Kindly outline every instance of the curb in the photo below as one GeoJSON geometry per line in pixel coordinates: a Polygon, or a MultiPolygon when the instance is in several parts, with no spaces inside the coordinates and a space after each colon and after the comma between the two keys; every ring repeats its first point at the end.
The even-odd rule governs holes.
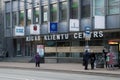
{"type": "Polygon", "coordinates": [[[25,70],[29,70],[42,71],[46,71],[55,72],[59,72],[64,73],[62,72],[67,73],[69,73],[73,74],[71,73],[78,74],[82,74],[91,75],[104,76],[112,77],[116,77],[120,78],[120,74],[109,73],[95,72],[83,71],[79,71],[65,70],[51,69],[37,68],[32,68],[18,67],[14,67],[4,66],[0,66],[0,68],[3,68],[6,69],[4,68],[9,69],[16,69],[25,70]]]}

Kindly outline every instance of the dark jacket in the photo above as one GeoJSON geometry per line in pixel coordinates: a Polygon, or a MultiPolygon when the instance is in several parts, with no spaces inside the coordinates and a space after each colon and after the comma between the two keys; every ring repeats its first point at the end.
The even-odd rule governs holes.
{"type": "Polygon", "coordinates": [[[40,56],[41,55],[37,54],[35,56],[35,62],[40,62],[40,56]]]}
{"type": "Polygon", "coordinates": [[[90,59],[91,63],[94,63],[96,59],[95,54],[96,53],[91,53],[90,55],[90,59]]]}
{"type": "Polygon", "coordinates": [[[88,61],[90,56],[89,52],[85,52],[83,55],[83,61],[88,61]]]}

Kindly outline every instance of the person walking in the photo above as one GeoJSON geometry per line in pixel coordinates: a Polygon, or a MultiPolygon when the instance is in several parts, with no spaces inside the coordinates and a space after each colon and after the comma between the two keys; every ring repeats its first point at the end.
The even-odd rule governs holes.
{"type": "Polygon", "coordinates": [[[39,53],[36,53],[35,58],[35,65],[36,67],[40,67],[40,57],[39,53]]]}
{"type": "Polygon", "coordinates": [[[83,55],[83,62],[85,67],[83,68],[86,70],[88,70],[88,65],[89,57],[89,53],[87,49],[83,55]]]}
{"type": "Polygon", "coordinates": [[[95,53],[93,51],[90,55],[90,57],[91,69],[94,69],[95,59],[96,61],[95,53]]]}

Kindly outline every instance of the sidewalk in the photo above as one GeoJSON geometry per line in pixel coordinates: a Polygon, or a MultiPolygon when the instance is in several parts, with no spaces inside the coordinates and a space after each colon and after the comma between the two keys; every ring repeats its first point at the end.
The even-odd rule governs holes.
{"type": "MultiPolygon", "coordinates": [[[[40,66],[40,68],[36,67],[38,68],[36,68],[34,63],[23,63],[9,62],[0,62],[0,68],[12,68],[21,69],[25,69],[40,70],[44,70],[55,71],[59,71],[64,72],[62,71],[66,72],[79,73],[95,74],[104,75],[119,76],[120,76],[120,69],[110,70],[108,70],[104,68],[97,68],[94,70],[88,69],[90,70],[84,70],[84,66],[81,65],[83,64],[75,63],[42,63],[40,66]]],[[[89,67],[90,69],[90,64],[89,67]]]]}

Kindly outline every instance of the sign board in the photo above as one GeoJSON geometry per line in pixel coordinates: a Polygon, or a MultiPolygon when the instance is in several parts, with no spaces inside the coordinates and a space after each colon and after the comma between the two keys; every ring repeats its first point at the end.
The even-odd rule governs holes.
{"type": "Polygon", "coordinates": [[[77,19],[70,19],[70,29],[69,27],[70,31],[79,31],[79,20],[77,19]]]}
{"type": "Polygon", "coordinates": [[[90,26],[86,26],[85,29],[85,40],[90,40],[91,36],[91,31],[89,30],[91,30],[90,26]]]}
{"type": "Polygon", "coordinates": [[[40,34],[40,26],[37,24],[32,24],[34,25],[30,25],[30,34],[32,35],[36,35],[40,34]]]}
{"type": "Polygon", "coordinates": [[[105,16],[95,16],[95,22],[94,20],[95,24],[94,22],[95,29],[105,29],[105,16]]]}
{"type": "Polygon", "coordinates": [[[20,27],[16,26],[15,29],[15,36],[24,36],[24,27],[20,27]]]}
{"type": "Polygon", "coordinates": [[[54,22],[52,23],[50,23],[50,33],[56,33],[57,32],[58,24],[59,23],[54,22]]]}

